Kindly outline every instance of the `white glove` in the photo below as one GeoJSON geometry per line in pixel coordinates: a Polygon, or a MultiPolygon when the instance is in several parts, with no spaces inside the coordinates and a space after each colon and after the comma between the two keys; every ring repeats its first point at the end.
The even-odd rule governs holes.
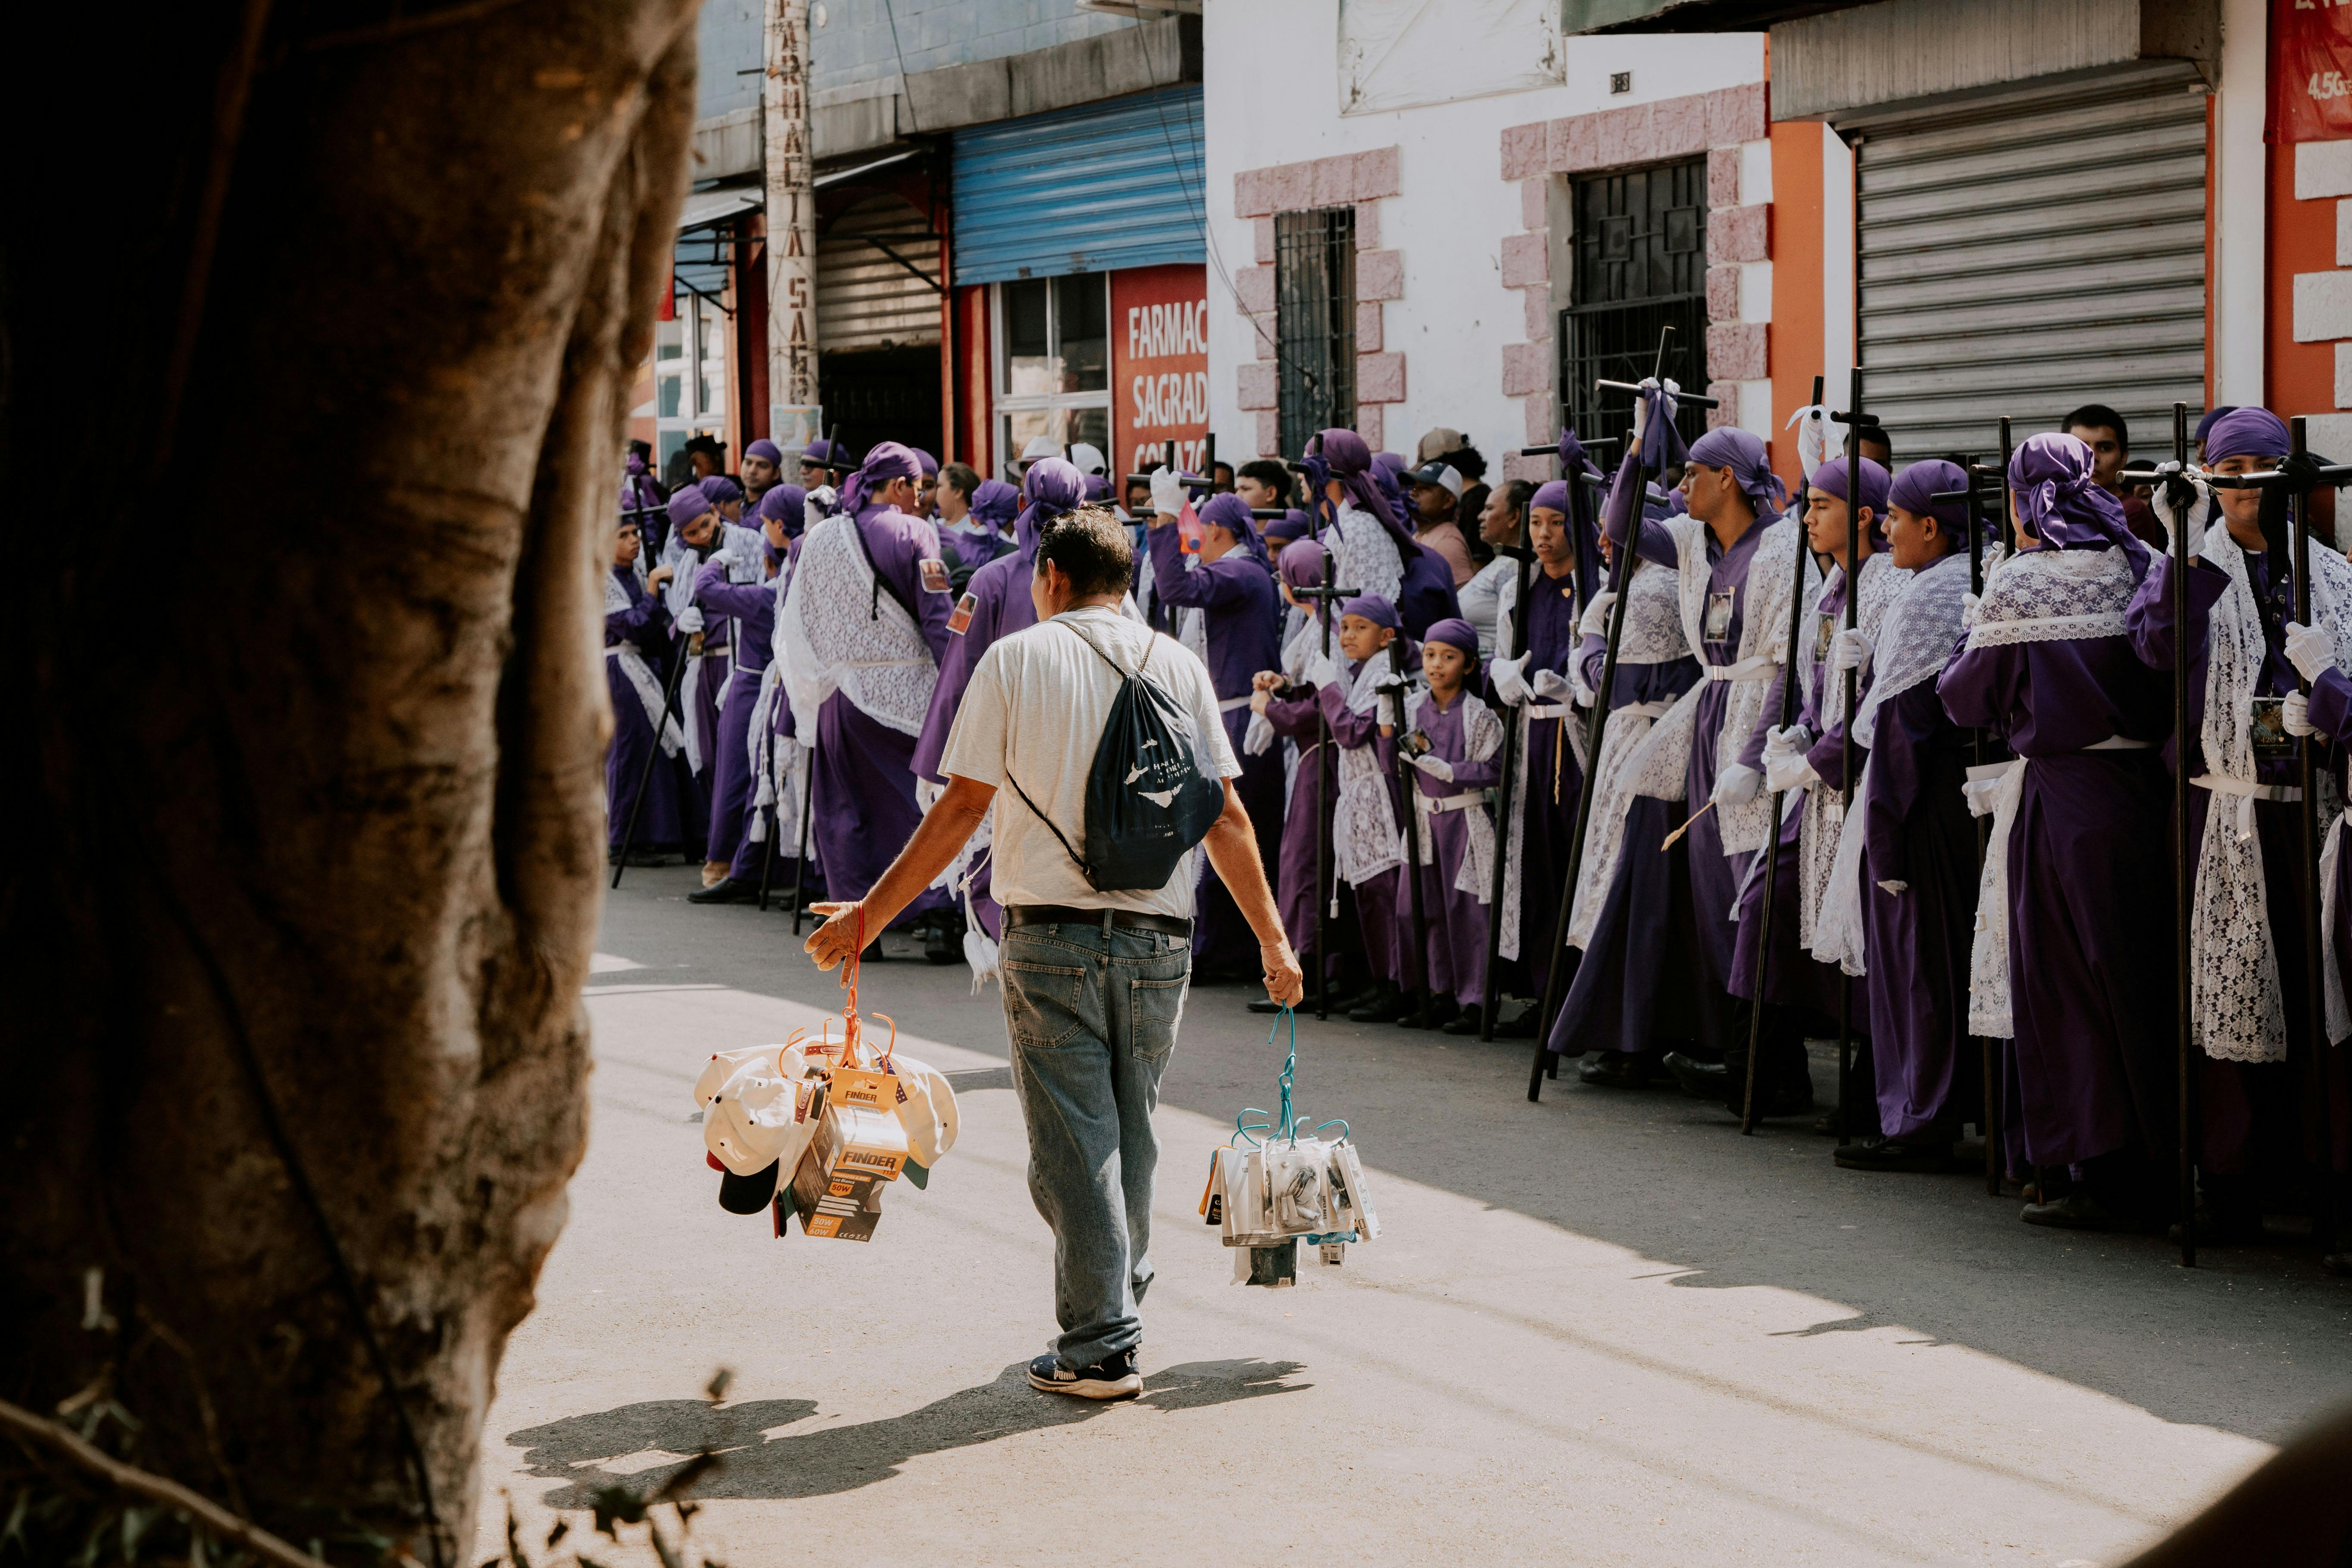
{"type": "Polygon", "coordinates": [[[1774,762],[1804,755],[1813,743],[1813,736],[1801,723],[1769,729],[1763,754],[1768,767],[1774,762]]]}
{"type": "Polygon", "coordinates": [[[1164,465],[1154,470],[1150,478],[1150,493],[1155,511],[1173,517],[1181,514],[1185,501],[1184,488],[1177,477],[1164,465]]]}
{"type": "Polygon", "coordinates": [[[678,630],[688,635],[704,631],[705,620],[702,611],[697,606],[689,606],[676,617],[678,630]]]}
{"type": "Polygon", "coordinates": [[[1530,693],[1523,674],[1528,658],[1524,656],[1517,658],[1496,658],[1490,668],[1496,697],[1507,706],[1520,707],[1528,701],[1530,693]]]}
{"type": "MultiPolygon", "coordinates": [[[[1670,378],[1661,383],[1656,377],[1645,377],[1639,384],[1645,388],[1663,387],[1668,395],[1663,407],[1670,421],[1676,412],[1674,395],[1679,392],[1679,384],[1670,378]]],[[[1637,398],[1633,407],[1632,440],[1636,446],[1641,442],[1645,426],[1648,408],[1648,399],[1637,398]]]]}
{"type": "Polygon", "coordinates": [[[1589,616],[1598,614],[1602,618],[1601,623],[1604,627],[1619,595],[1614,590],[1604,590],[1593,595],[1585,613],[1589,616]]]}
{"type": "Polygon", "coordinates": [[[1755,800],[1762,783],[1762,775],[1756,770],[1740,763],[1735,763],[1722,768],[1710,796],[1711,802],[1717,806],[1744,805],[1755,800]]]}
{"type": "Polygon", "coordinates": [[[2322,672],[2334,667],[2332,640],[2324,632],[2290,621],[2285,628],[2287,634],[2284,650],[2285,656],[2307,681],[2315,681],[2322,672]]]}
{"type": "Polygon", "coordinates": [[[1962,612],[1960,624],[1963,629],[1972,627],[1977,621],[1981,603],[1979,595],[1970,593],[1962,596],[1962,612]]]}
{"type": "Polygon", "coordinates": [[[1908,891],[1908,885],[1906,881],[1896,879],[1878,881],[1877,886],[1888,894],[1898,896],[1908,891]]]}
{"type": "Polygon", "coordinates": [[[2315,733],[2315,727],[2310,722],[2308,697],[2300,692],[2287,694],[2283,702],[2283,724],[2288,733],[2299,738],[2315,733]]]}
{"type": "Polygon", "coordinates": [[[1849,670],[1863,671],[1868,668],[1874,650],[1872,639],[1859,627],[1840,630],[1832,637],[1828,661],[1832,673],[1842,674],[1849,670]]]}
{"type": "Polygon", "coordinates": [[[1450,763],[1429,752],[1411,757],[1412,765],[1432,777],[1443,782],[1451,783],[1454,778],[1454,773],[1450,763]]]}
{"type": "Polygon", "coordinates": [[[1798,451],[1802,473],[1808,480],[1824,459],[1826,448],[1826,411],[1820,404],[1800,407],[1792,414],[1783,429],[1802,425],[1798,437],[1798,451]]]}
{"type": "MultiPolygon", "coordinates": [[[[2211,489],[2202,479],[2190,479],[2197,496],[2189,510],[2188,528],[2189,548],[2192,553],[2201,548],[2201,536],[2210,521],[2212,496],[2211,489]]],[[[2168,535],[2177,542],[2180,520],[2176,518],[2170,500],[2168,484],[2161,480],[2156,484],[2150,501],[2152,509],[2168,531],[2168,535]]],[[[2157,467],[2158,474],[2174,474],[2181,471],[2181,465],[2168,459],[2157,467]]]]}
{"type": "Polygon", "coordinates": [[[1307,683],[1318,687],[1335,685],[1340,680],[1340,669],[1338,662],[1332,656],[1319,652],[1310,657],[1302,678],[1307,683]]]}
{"type": "Polygon", "coordinates": [[[1766,787],[1772,793],[1778,795],[1808,788],[1821,781],[1818,774],[1801,751],[1795,754],[1767,758],[1764,777],[1766,787]]]}
{"type": "Polygon", "coordinates": [[[804,500],[807,506],[815,509],[821,516],[831,516],[836,511],[838,504],[838,493],[834,486],[827,484],[807,492],[804,500]]]}
{"type": "Polygon", "coordinates": [[[1555,703],[1571,700],[1574,689],[1569,680],[1556,670],[1547,668],[1537,671],[1533,679],[1531,689],[1536,697],[1547,702],[1555,703]]]}

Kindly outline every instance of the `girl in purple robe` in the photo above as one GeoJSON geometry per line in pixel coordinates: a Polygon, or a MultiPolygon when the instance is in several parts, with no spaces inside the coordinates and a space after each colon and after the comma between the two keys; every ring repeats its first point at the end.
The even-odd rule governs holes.
{"type": "MultiPolygon", "coordinates": [[[[1677,573],[1677,604],[1687,643],[1700,660],[1703,678],[1654,723],[1634,771],[1635,793],[1654,798],[1684,798],[1693,813],[1686,838],[1691,907],[1700,940],[1690,989],[1701,1010],[1694,1049],[1669,1052],[1664,1063],[1694,1095],[1722,1101],[1731,1078],[1743,1078],[1747,1037],[1729,996],[1740,874],[1768,837],[1769,801],[1761,797],[1759,721],[1779,691],[1794,569],[1801,563],[1799,524],[1777,512],[1785,492],[1758,437],[1731,426],[1712,430],[1686,451],[1674,427],[1670,395],[1653,386],[1637,404],[1635,433],[1608,501],[1605,530],[1614,545],[1677,573]],[[1636,523],[1641,468],[1660,471],[1683,463],[1685,514],[1636,523]]],[[[1808,584],[1819,576],[1804,556],[1808,584]]]]}
{"type": "MultiPolygon", "coordinates": [[[[912,761],[950,637],[950,598],[932,526],[905,510],[915,504],[920,465],[908,448],[887,441],[877,446],[841,490],[841,511],[811,526],[797,543],[780,630],[785,684],[801,737],[814,739],[812,828],[832,900],[861,900],[921,820],[912,761]]],[[[925,922],[950,906],[945,890],[933,889],[908,905],[898,924],[925,922]]]]}
{"type": "MultiPolygon", "coordinates": [[[[656,743],[655,725],[664,713],[665,693],[658,668],[669,626],[658,592],[669,571],[659,567],[641,584],[635,568],[642,550],[642,531],[635,517],[624,517],[616,532],[614,558],[605,586],[604,647],[614,731],[604,765],[609,857],[618,861],[633,819],[635,826],[630,864],[660,864],[686,843],[686,821],[679,806],[680,778],[677,769],[657,762],[648,772],[646,761],[656,743]],[[645,780],[645,799],[638,805],[639,780],[645,780]]],[[[667,757],[678,753],[684,742],[676,713],[671,713],[657,741],[667,757]]]]}
{"type": "Polygon", "coordinates": [[[1322,538],[1337,557],[1341,586],[1381,597],[1397,608],[1406,635],[1420,637],[1431,623],[1459,615],[1451,568],[1433,552],[1415,540],[1403,519],[1403,504],[1392,472],[1375,463],[1364,439],[1349,429],[1335,428],[1322,431],[1304,465],[1308,470],[1310,495],[1326,517],[1322,538]]]}
{"type": "MultiPolygon", "coordinates": [[[[1969,489],[1967,472],[1948,461],[1916,462],[1895,479],[1888,500],[1887,558],[1911,577],[1891,602],[1870,645],[1871,687],[1854,724],[1857,745],[1869,753],[1846,834],[1858,837],[1857,868],[1831,895],[1850,904],[1860,952],[1838,952],[1848,973],[1865,973],[1877,1130],[1849,1140],[1833,1152],[1836,1164],[1852,1169],[1905,1171],[1948,1170],[1962,1123],[1982,1118],[1982,1059],[1968,1031],[1968,991],[1978,871],[1976,834],[1962,789],[1977,750],[1972,733],[1953,724],[1936,691],[1936,680],[1959,637],[1969,584],[1966,502],[1929,498],[1969,489]]],[[[1841,838],[1840,870],[1850,848],[1841,838]]]]}
{"type": "MultiPolygon", "coordinates": [[[[1283,776],[1278,757],[1246,754],[1244,746],[1255,678],[1278,658],[1276,597],[1271,568],[1247,504],[1228,492],[1213,496],[1200,509],[1201,544],[1188,571],[1175,510],[1158,510],[1148,531],[1150,566],[1157,600],[1171,613],[1171,635],[1201,657],[1209,669],[1230,742],[1244,768],[1232,788],[1253,824],[1262,865],[1271,872],[1279,858],[1283,776]]],[[[1193,941],[1195,969],[1205,978],[1255,979],[1262,971],[1255,936],[1203,855],[1193,941]]],[[[1154,508],[1181,507],[1183,491],[1164,468],[1154,478],[1154,508]]]]}
{"type": "MultiPolygon", "coordinates": [[[[1407,688],[1386,711],[1402,711],[1401,721],[1381,724],[1378,753],[1383,768],[1393,772],[1401,757],[1412,767],[1408,803],[1418,814],[1419,863],[1404,874],[1417,877],[1425,948],[1416,952],[1414,905],[1410,886],[1399,896],[1393,918],[1415,982],[1433,997],[1425,1016],[1433,1026],[1468,1016],[1475,1030],[1484,988],[1487,918],[1496,842],[1489,801],[1491,787],[1499,776],[1502,723],[1466,684],[1479,659],[1476,629],[1457,616],[1433,624],[1421,653],[1424,685],[1407,688]]],[[[1425,1015],[1416,1007],[1399,1016],[1402,1026],[1420,1026],[1425,1015]]]]}
{"type": "MultiPolygon", "coordinates": [[[[2311,1121],[2299,1114],[2311,1082],[2311,1029],[2301,893],[2305,868],[2301,834],[2300,736],[2318,731],[2330,753],[2347,713],[2341,668],[2352,667],[2352,564],[2322,543],[2310,550],[2313,626],[2299,625],[2284,495],[2265,508],[2262,490],[2221,489],[2218,506],[2200,494],[2183,519],[2194,545],[2189,598],[2191,732],[2184,763],[2189,770],[2195,899],[2190,929],[2192,1031],[2202,1055],[2199,1082],[2199,1241],[2221,1245],[2256,1240],[2263,1235],[2261,1176],[2288,1176],[2268,1154],[2296,1149],[2311,1121]],[[2314,682],[2308,700],[2299,694],[2298,671],[2314,682]]],[[[2263,408],[2236,408],[2206,429],[2207,468],[2221,474],[2268,471],[2289,456],[2287,427],[2263,408]]],[[[2171,670],[2175,655],[2174,564],[2169,552],[2153,566],[2128,612],[2135,643],[2154,668],[2171,670]]],[[[2312,1168],[2340,1178],[2344,1141],[2304,1150],[2312,1168]]],[[[2326,1021],[2331,1042],[2348,1032],[2338,974],[2326,1021]]],[[[2327,845],[2340,846],[2340,829],[2329,826],[2327,845]]],[[[2340,1098],[2341,1072],[2329,1087],[2340,1098]]]]}
{"type": "Polygon", "coordinates": [[[2030,1223],[2090,1230],[2148,1223],[2168,1209],[2176,1113],[2174,907],[2168,840],[2173,784],[2159,747],[2171,732],[2170,683],[2140,658],[2127,635],[2126,610],[2150,565],[2147,548],[2130,535],[2117,501],[2093,480],[2091,449],[2068,434],[2035,434],[2016,449],[2008,476],[2021,550],[1991,574],[1970,634],[1937,680],[1939,695],[1955,723],[2000,733],[2017,757],[2000,783],[1979,904],[1980,928],[1972,969],[1972,1032],[2012,1038],[2023,1153],[2046,1182],[2021,1216],[2030,1223]]]}
{"type": "Polygon", "coordinates": [[[1408,958],[1394,919],[1400,889],[1402,794],[1391,770],[1383,768],[1377,748],[1384,686],[1402,687],[1399,671],[1413,668],[1419,649],[1401,634],[1396,606],[1379,595],[1364,594],[1341,605],[1337,634],[1340,661],[1316,653],[1307,665],[1306,683],[1314,688],[1337,761],[1337,797],[1332,807],[1333,872],[1350,887],[1372,988],[1349,1016],[1354,1022],[1395,1022],[1404,1009],[1402,992],[1408,958]]]}

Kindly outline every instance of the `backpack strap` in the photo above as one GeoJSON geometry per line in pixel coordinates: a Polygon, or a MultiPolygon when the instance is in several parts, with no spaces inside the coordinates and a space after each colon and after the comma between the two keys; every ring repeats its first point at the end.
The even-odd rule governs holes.
{"type": "Polygon", "coordinates": [[[1055,825],[1034,804],[1013,774],[1008,764],[1005,770],[1005,778],[1032,814],[1052,832],[1067,855],[1081,871],[1091,888],[1094,880],[1094,874],[1088,863],[1079,856],[1055,825]]]}

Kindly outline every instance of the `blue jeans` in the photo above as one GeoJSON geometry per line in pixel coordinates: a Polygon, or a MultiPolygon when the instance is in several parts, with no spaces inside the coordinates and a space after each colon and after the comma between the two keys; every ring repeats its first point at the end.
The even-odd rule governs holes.
{"type": "Polygon", "coordinates": [[[1139,1305],[1154,1274],[1147,1257],[1158,1148],[1150,1120],[1179,1026],[1192,957],[1188,939],[1163,933],[1105,928],[1090,923],[1024,925],[1006,931],[999,963],[1012,1044],[1012,1069],[1030,1142],[1029,1183],[1035,1205],[1055,1234],[1055,1310],[1062,1332],[1052,1348],[1064,1364],[1078,1370],[1134,1348],[1141,1339],[1139,1305]]]}

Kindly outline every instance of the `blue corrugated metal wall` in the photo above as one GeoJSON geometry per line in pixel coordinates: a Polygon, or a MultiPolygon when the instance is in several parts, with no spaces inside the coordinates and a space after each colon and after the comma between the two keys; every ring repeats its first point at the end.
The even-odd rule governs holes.
{"type": "Polygon", "coordinates": [[[953,148],[953,265],[958,285],[1206,259],[1203,229],[1204,148],[1202,89],[1195,84],[956,132],[953,148]]]}

